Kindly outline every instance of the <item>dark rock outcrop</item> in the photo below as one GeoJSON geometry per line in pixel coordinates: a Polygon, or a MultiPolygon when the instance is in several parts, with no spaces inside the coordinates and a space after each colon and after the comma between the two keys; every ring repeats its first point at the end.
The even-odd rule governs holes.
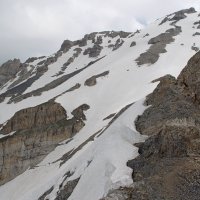
{"type": "Polygon", "coordinates": [[[200,81],[199,77],[200,71],[200,51],[197,54],[192,57],[177,79],[169,75],[156,80],[160,82],[154,92],[147,97],[146,104],[151,106],[145,110],[145,111],[136,121],[136,127],[139,132],[147,135],[150,137],[143,143],[134,144],[140,149],[138,151],[140,155],[126,164],[133,169],[133,179],[134,183],[129,187],[123,187],[110,191],[106,197],[102,200],[136,200],[140,199],[149,200],[175,200],[198,200],[200,196],[200,115],[200,81]]]}
{"type": "Polygon", "coordinates": [[[147,199],[151,200],[160,199],[175,199],[186,200],[188,199],[195,200],[199,199],[200,193],[200,119],[200,89],[199,91],[200,83],[199,77],[200,69],[200,53],[198,53],[192,57],[177,79],[170,76],[166,76],[160,79],[160,82],[154,92],[147,97],[146,105],[152,105],[137,119],[136,124],[137,129],[143,134],[146,134],[150,136],[144,143],[136,144],[139,148],[140,155],[135,159],[128,162],[128,166],[133,169],[133,179],[135,183],[132,188],[123,188],[122,193],[129,194],[130,199],[147,199]]]}
{"type": "Polygon", "coordinates": [[[15,60],[10,60],[0,66],[0,87],[2,86],[8,81],[16,77],[16,74],[21,70],[22,66],[22,65],[19,59],[13,59],[15,60]]]}
{"type": "Polygon", "coordinates": [[[64,42],[63,42],[59,51],[63,51],[64,53],[68,51],[74,44],[72,41],[68,40],[64,40],[64,42]]]}
{"type": "Polygon", "coordinates": [[[0,102],[1,102],[7,97],[11,97],[11,98],[8,103],[17,102],[19,102],[23,100],[32,96],[38,96],[42,94],[42,92],[50,90],[54,88],[68,80],[74,76],[78,74],[82,71],[89,67],[93,64],[105,57],[102,57],[90,62],[84,67],[68,74],[66,74],[49,83],[42,87],[27,93],[23,94],[22,93],[28,88],[26,87],[30,87],[34,81],[38,79],[39,77],[43,75],[43,71],[42,73],[36,73],[36,75],[30,78],[26,81],[12,88],[4,93],[0,95],[0,102]]]}
{"type": "Polygon", "coordinates": [[[196,32],[192,35],[195,36],[199,36],[200,34],[199,32],[196,32]]]}
{"type": "MultiPolygon", "coordinates": [[[[57,193],[55,200],[65,200],[69,198],[77,184],[78,184],[80,178],[74,179],[76,180],[71,180],[67,182],[66,181],[67,179],[73,175],[73,173],[69,172],[67,172],[63,178],[63,180],[61,184],[59,186],[59,191],[57,193]]],[[[48,190],[41,196],[40,196],[38,200],[44,200],[48,199],[48,195],[53,191],[54,187],[53,186],[48,190]]]]}
{"type": "Polygon", "coordinates": [[[117,50],[119,48],[123,45],[124,41],[125,40],[119,39],[117,39],[117,40],[113,47],[113,51],[117,50]]]}
{"type": "Polygon", "coordinates": [[[173,21],[173,23],[175,23],[187,17],[186,14],[191,14],[196,12],[196,11],[195,9],[191,7],[191,8],[188,9],[184,9],[171,14],[166,16],[161,22],[159,25],[161,25],[166,22],[169,21],[173,21]]]}
{"type": "Polygon", "coordinates": [[[83,53],[83,55],[89,55],[89,57],[96,57],[100,55],[101,51],[103,48],[103,47],[98,44],[94,44],[93,47],[87,48],[83,53]]]}
{"type": "Polygon", "coordinates": [[[40,59],[45,58],[45,56],[41,56],[39,57],[31,57],[26,60],[25,63],[29,63],[29,64],[35,61],[36,60],[40,59]]]}
{"type": "Polygon", "coordinates": [[[92,86],[96,85],[97,81],[96,79],[107,75],[109,74],[109,71],[106,71],[97,75],[95,75],[91,77],[85,81],[84,85],[88,86],[92,86]]]}
{"type": "Polygon", "coordinates": [[[174,36],[177,36],[181,31],[181,27],[175,26],[175,28],[172,28],[166,31],[166,32],[159,35],[155,37],[150,39],[148,43],[149,44],[151,45],[147,51],[141,54],[140,55],[136,60],[137,64],[140,66],[146,64],[153,64],[157,62],[159,58],[160,54],[165,53],[166,53],[166,49],[165,48],[167,44],[174,42],[174,36]]]}
{"type": "Polygon", "coordinates": [[[63,186],[62,186],[58,194],[57,193],[57,197],[54,199],[57,200],[65,200],[69,198],[77,184],[78,184],[79,178],[71,181],[69,181],[63,186]]]}
{"type": "Polygon", "coordinates": [[[136,42],[134,41],[133,41],[130,46],[131,47],[136,46],[136,42]]]}
{"type": "Polygon", "coordinates": [[[197,52],[199,51],[199,46],[198,48],[195,44],[195,42],[191,48],[193,50],[197,52]]]}
{"type": "MultiPolygon", "coordinates": [[[[90,40],[95,44],[93,45],[98,45],[94,48],[96,48],[101,44],[103,40],[102,37],[107,37],[114,38],[118,36],[121,38],[126,38],[131,34],[130,32],[116,31],[104,31],[102,32],[95,32],[88,34],[85,35],[82,39],[74,41],[66,40],[62,43],[60,50],[57,52],[61,52],[61,51],[65,53],[74,46],[78,45],[80,47],[86,46],[88,41],[90,40]],[[99,35],[97,37],[97,34],[101,34],[99,35]]],[[[90,57],[95,57],[97,56],[92,56],[92,53],[90,57]]],[[[88,53],[84,54],[87,55],[88,53]]]]}
{"type": "Polygon", "coordinates": [[[149,33],[148,33],[144,35],[143,38],[147,37],[148,35],[149,37],[149,33]]]}
{"type": "Polygon", "coordinates": [[[111,31],[107,31],[105,35],[106,36],[113,38],[114,38],[118,36],[121,38],[126,38],[131,34],[133,34],[131,32],[117,31],[113,31],[109,32],[111,31]]]}
{"type": "MultiPolygon", "coordinates": [[[[2,102],[4,101],[6,97],[11,97],[9,101],[9,103],[16,102],[14,101],[20,99],[20,97],[19,96],[23,94],[28,87],[29,87],[37,80],[47,71],[48,71],[48,66],[56,62],[59,57],[62,56],[62,52],[57,52],[52,56],[45,59],[39,62],[37,68],[35,72],[33,72],[34,68],[32,65],[32,69],[29,71],[27,71],[27,64],[22,64],[20,65],[20,69],[19,78],[14,82],[11,85],[6,92],[2,93],[0,96],[0,102],[2,102]]],[[[39,91],[36,95],[40,95],[39,91]]]]}
{"type": "Polygon", "coordinates": [[[20,111],[15,114],[7,123],[2,129],[0,133],[6,135],[0,139],[0,185],[12,179],[18,175],[23,172],[29,167],[34,167],[38,163],[49,153],[62,141],[72,137],[85,125],[84,120],[86,120],[86,116],[84,114],[84,110],[90,109],[88,105],[84,104],[76,109],[72,112],[73,118],[67,120],[67,114],[63,107],[59,104],[51,101],[32,108],[28,108],[20,111]],[[10,135],[11,132],[15,132],[14,134],[10,135]]]}
{"type": "Polygon", "coordinates": [[[197,29],[200,29],[200,21],[196,21],[198,22],[194,22],[194,26],[195,25],[197,29]]]}
{"type": "Polygon", "coordinates": [[[81,86],[81,84],[77,83],[76,84],[67,90],[60,94],[51,99],[50,101],[55,101],[55,99],[63,95],[64,94],[69,93],[67,92],[71,92],[80,88],[81,86]]]}
{"type": "Polygon", "coordinates": [[[62,69],[61,67],[62,71],[61,72],[65,71],[65,70],[70,64],[74,62],[75,58],[76,58],[81,54],[82,50],[81,48],[77,48],[73,50],[76,52],[72,55],[73,56],[69,58],[65,64],[64,62],[62,69]]]}
{"type": "Polygon", "coordinates": [[[48,195],[53,191],[54,187],[52,187],[47,191],[43,194],[43,195],[38,198],[38,200],[45,200],[47,196],[48,195]]]}

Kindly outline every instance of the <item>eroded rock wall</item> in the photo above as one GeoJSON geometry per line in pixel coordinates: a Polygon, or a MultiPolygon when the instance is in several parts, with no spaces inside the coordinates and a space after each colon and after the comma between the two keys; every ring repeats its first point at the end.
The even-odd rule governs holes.
{"type": "Polygon", "coordinates": [[[14,178],[18,175],[23,172],[29,167],[33,167],[37,164],[49,153],[62,141],[72,137],[85,125],[84,121],[86,118],[83,111],[89,109],[89,106],[84,105],[79,107],[73,111],[74,117],[70,119],[67,119],[67,114],[63,107],[59,104],[51,101],[32,108],[24,109],[16,113],[7,123],[0,132],[0,133],[6,135],[0,139],[0,185],[5,183],[10,180],[14,178]],[[15,133],[11,135],[10,133],[15,133]]]}
{"type": "Polygon", "coordinates": [[[150,137],[143,143],[135,144],[139,149],[138,151],[140,155],[126,164],[133,169],[133,184],[129,187],[124,187],[110,191],[105,200],[112,200],[116,199],[121,200],[139,200],[137,199],[159,200],[163,199],[172,200],[176,199],[179,200],[198,200],[200,196],[200,115],[200,89],[199,75],[200,71],[200,52],[199,52],[190,59],[187,65],[180,74],[177,79],[169,75],[154,81],[160,81],[156,89],[146,99],[146,104],[151,106],[145,110],[145,111],[136,121],[136,128],[142,134],[148,135],[150,137]]]}

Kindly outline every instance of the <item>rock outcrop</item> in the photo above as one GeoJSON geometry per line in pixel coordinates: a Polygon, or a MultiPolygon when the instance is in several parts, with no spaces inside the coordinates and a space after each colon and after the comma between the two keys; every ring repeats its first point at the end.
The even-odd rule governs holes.
{"type": "Polygon", "coordinates": [[[89,55],[89,57],[96,57],[100,55],[101,51],[103,48],[103,47],[98,44],[94,44],[93,47],[87,48],[83,53],[83,55],[89,55]]]}
{"type": "Polygon", "coordinates": [[[197,52],[199,51],[199,46],[198,48],[195,44],[195,42],[191,48],[193,50],[197,52]]]}
{"type": "Polygon", "coordinates": [[[113,49],[111,50],[114,51],[118,49],[123,45],[124,41],[124,40],[120,38],[116,40],[115,44],[109,44],[108,47],[113,49]]]}
{"type": "Polygon", "coordinates": [[[150,136],[144,143],[135,144],[139,149],[139,156],[135,159],[129,161],[127,165],[133,169],[133,178],[134,184],[128,188],[123,187],[116,190],[112,190],[103,200],[112,200],[116,199],[125,200],[136,200],[140,199],[157,200],[163,199],[172,200],[176,199],[179,200],[198,200],[200,196],[200,115],[200,81],[199,77],[200,71],[200,51],[194,56],[192,57],[177,79],[169,75],[156,80],[160,82],[154,92],[147,97],[146,102],[147,105],[152,105],[135,121],[137,130],[141,133],[150,136]]]}
{"type": "Polygon", "coordinates": [[[165,48],[166,48],[166,45],[171,43],[174,42],[175,39],[173,38],[176,36],[182,31],[180,26],[175,26],[175,28],[168,29],[165,33],[159,34],[159,35],[155,37],[150,39],[148,43],[149,44],[151,45],[147,51],[141,54],[140,55],[136,60],[137,64],[140,66],[146,64],[153,64],[157,62],[159,58],[160,54],[165,53],[167,52],[165,48]]]}
{"type": "Polygon", "coordinates": [[[200,32],[196,32],[192,35],[195,36],[200,36],[200,32]]]}
{"type": "Polygon", "coordinates": [[[22,67],[22,65],[19,59],[13,59],[15,60],[10,60],[0,66],[0,87],[4,85],[5,83],[11,79],[15,78],[17,74],[21,69],[22,67]]]}
{"type": "Polygon", "coordinates": [[[106,71],[97,75],[95,75],[89,78],[85,81],[84,85],[88,86],[92,86],[96,85],[97,81],[98,78],[103,77],[109,74],[109,71],[106,71]]]}
{"type": "Polygon", "coordinates": [[[172,21],[176,23],[177,22],[187,17],[186,14],[191,14],[196,12],[194,8],[192,7],[188,9],[184,9],[171,14],[165,17],[159,25],[161,25],[166,22],[168,21],[172,21]]]}
{"type": "Polygon", "coordinates": [[[0,102],[2,102],[7,97],[11,97],[8,103],[17,102],[19,102],[32,96],[39,96],[44,92],[55,88],[59,85],[63,83],[73,77],[100,60],[105,57],[102,57],[90,62],[86,65],[86,66],[82,68],[72,72],[68,74],[63,75],[42,87],[27,93],[23,94],[23,93],[27,88],[27,87],[31,86],[33,82],[43,75],[43,72],[37,72],[36,75],[30,78],[26,81],[8,90],[0,95],[0,102]]]}
{"type": "Polygon", "coordinates": [[[56,198],[54,199],[57,200],[65,200],[69,198],[77,184],[78,184],[79,179],[79,178],[72,181],[68,181],[64,186],[60,186],[61,188],[56,198]]]}
{"type": "Polygon", "coordinates": [[[81,48],[78,48],[74,49],[75,52],[72,57],[69,58],[66,63],[63,64],[62,71],[64,71],[72,62],[73,64],[74,59],[78,57],[82,51],[82,49],[81,48]]]}
{"type": "Polygon", "coordinates": [[[83,112],[89,108],[89,106],[85,104],[79,107],[72,112],[73,118],[67,120],[67,114],[63,107],[59,104],[51,101],[32,108],[28,108],[20,111],[15,114],[7,123],[0,132],[4,137],[0,139],[0,185],[12,179],[18,175],[23,172],[29,167],[34,167],[38,163],[62,141],[72,137],[85,125],[84,120],[86,120],[86,117],[83,112]]]}
{"type": "Polygon", "coordinates": [[[151,136],[142,144],[138,144],[140,156],[133,160],[127,164],[133,169],[133,179],[136,184],[136,186],[132,188],[132,199],[135,199],[143,197],[146,199],[179,199],[184,200],[188,199],[195,200],[199,199],[200,193],[200,161],[199,157],[200,151],[200,100],[200,81],[199,77],[200,69],[200,53],[198,53],[191,58],[186,66],[176,80],[174,77],[168,76],[161,78],[159,84],[152,94],[147,97],[146,105],[152,105],[136,120],[136,128],[142,133],[151,136]]]}
{"type": "MultiPolygon", "coordinates": [[[[102,37],[107,37],[114,38],[118,36],[121,38],[127,38],[131,33],[132,32],[115,31],[104,31],[102,32],[95,32],[88,34],[87,34],[82,38],[84,39],[74,41],[66,40],[62,43],[60,50],[57,52],[64,52],[64,53],[68,51],[74,46],[77,46],[81,47],[86,46],[89,40],[91,40],[96,46],[91,49],[95,49],[99,48],[100,44],[102,44],[102,37]],[[103,36],[99,36],[98,34],[102,35],[103,36]]],[[[90,57],[97,57],[92,54],[90,54],[90,57]]],[[[87,52],[90,52],[88,51],[90,50],[86,51],[87,52]]],[[[87,55],[88,53],[87,54],[85,53],[87,55]]]]}
{"type": "Polygon", "coordinates": [[[133,41],[130,46],[131,47],[136,46],[136,42],[134,41],[133,41]]]}

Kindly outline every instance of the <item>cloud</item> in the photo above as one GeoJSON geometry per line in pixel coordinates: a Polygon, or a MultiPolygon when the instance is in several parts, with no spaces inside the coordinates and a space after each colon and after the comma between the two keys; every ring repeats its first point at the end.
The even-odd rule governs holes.
{"type": "Polygon", "coordinates": [[[31,56],[47,55],[58,50],[63,40],[67,38],[73,40],[80,38],[85,34],[95,31],[112,30],[134,31],[138,28],[141,28],[158,18],[175,11],[193,6],[199,9],[199,5],[198,0],[169,0],[167,1],[161,0],[81,0],[0,0],[0,14],[1,12],[0,25],[1,29],[0,34],[0,42],[1,46],[0,57],[0,64],[10,58],[18,57],[23,60],[31,56]]]}

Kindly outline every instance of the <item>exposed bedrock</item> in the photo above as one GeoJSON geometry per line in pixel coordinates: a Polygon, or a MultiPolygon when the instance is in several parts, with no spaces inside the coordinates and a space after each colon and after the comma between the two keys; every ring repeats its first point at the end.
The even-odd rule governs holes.
{"type": "Polygon", "coordinates": [[[199,91],[200,83],[199,75],[200,73],[200,53],[198,53],[190,59],[187,65],[176,79],[170,76],[166,76],[160,79],[160,82],[154,92],[147,97],[146,105],[152,105],[136,120],[136,127],[142,134],[146,134],[150,136],[144,143],[138,144],[140,156],[133,160],[127,164],[133,169],[133,179],[136,183],[136,185],[132,191],[133,199],[137,199],[141,194],[147,199],[177,199],[184,200],[188,199],[195,200],[199,199],[200,193],[200,116],[200,89],[199,91]]]}
{"type": "Polygon", "coordinates": [[[61,68],[63,72],[71,63],[75,62],[74,61],[76,57],[77,58],[80,54],[82,51],[82,49],[81,48],[77,48],[73,50],[76,52],[72,55],[73,56],[69,58],[66,63],[64,63],[62,68],[61,68]]]}
{"type": "MultiPolygon", "coordinates": [[[[30,66],[32,69],[28,71],[27,70],[27,64],[20,64],[20,69],[17,71],[19,71],[18,75],[20,77],[9,86],[8,90],[0,95],[0,102],[2,102],[4,101],[6,97],[11,97],[9,103],[13,102],[13,99],[20,95],[37,80],[46,72],[48,71],[48,66],[56,62],[59,56],[60,57],[62,54],[62,52],[57,52],[57,53],[50,57],[46,58],[46,59],[39,62],[37,68],[35,72],[33,72],[34,68],[34,66],[30,66]]],[[[9,80],[11,79],[10,77],[9,80]]]]}
{"type": "MultiPolygon", "coordinates": [[[[59,51],[63,51],[64,53],[68,51],[74,46],[78,45],[80,47],[86,46],[89,40],[93,41],[91,42],[93,43],[98,46],[98,45],[102,44],[103,39],[101,38],[103,37],[107,37],[114,38],[118,36],[121,38],[126,38],[131,34],[130,32],[116,31],[105,31],[101,32],[95,32],[88,34],[85,35],[82,39],[74,41],[66,40],[63,42],[59,51]],[[98,35],[99,34],[101,35],[98,35]]],[[[91,54],[90,55],[92,57],[96,57],[91,54]]]]}
{"type": "Polygon", "coordinates": [[[105,72],[95,75],[89,78],[85,81],[84,85],[88,86],[92,86],[96,85],[97,81],[98,78],[103,77],[109,74],[109,71],[105,71],[105,72]]]}
{"type": "Polygon", "coordinates": [[[194,25],[198,26],[195,28],[200,29],[200,21],[196,21],[195,23],[194,21],[194,25]]]}
{"type": "Polygon", "coordinates": [[[143,114],[139,116],[135,123],[137,130],[141,133],[149,136],[149,138],[143,143],[134,144],[139,148],[139,156],[136,158],[128,162],[128,166],[133,169],[133,185],[127,188],[122,187],[116,190],[112,190],[103,200],[112,200],[116,199],[125,200],[139,200],[137,199],[159,200],[163,199],[170,200],[178,199],[176,200],[198,200],[200,196],[200,109],[200,75],[200,52],[199,52],[191,58],[186,66],[179,75],[177,79],[169,75],[156,80],[154,81],[160,81],[156,89],[146,98],[146,104],[151,106],[145,110],[143,114]]]}
{"type": "Polygon", "coordinates": [[[192,35],[195,36],[200,36],[200,32],[196,32],[192,35]]]}
{"type": "Polygon", "coordinates": [[[118,49],[123,45],[124,42],[125,41],[120,38],[116,40],[115,44],[110,44],[109,43],[108,48],[112,48],[112,51],[114,51],[118,49]]]}
{"type": "Polygon", "coordinates": [[[168,52],[165,49],[167,45],[175,41],[174,37],[178,35],[182,31],[180,26],[175,26],[175,28],[168,29],[165,33],[162,33],[155,37],[150,39],[148,43],[149,44],[151,45],[147,51],[141,54],[140,55],[136,60],[137,64],[140,66],[146,64],[153,64],[157,62],[159,58],[160,54],[168,52]]]}
{"type": "Polygon", "coordinates": [[[197,52],[199,51],[199,47],[195,46],[195,42],[191,48],[193,50],[197,52]]]}
{"type": "Polygon", "coordinates": [[[93,47],[87,48],[83,53],[83,55],[89,55],[89,57],[96,57],[100,55],[101,51],[103,48],[103,47],[98,44],[94,44],[93,47]]]}
{"type": "Polygon", "coordinates": [[[26,60],[25,63],[31,63],[38,59],[46,58],[44,57],[46,56],[41,56],[39,57],[31,57],[26,60]]]}
{"type": "Polygon", "coordinates": [[[16,77],[17,73],[23,68],[23,66],[19,59],[13,59],[15,60],[10,60],[6,62],[0,66],[0,87],[2,86],[8,81],[16,77]]]}
{"type": "Polygon", "coordinates": [[[130,46],[131,47],[136,46],[136,42],[134,41],[133,41],[130,46]]]}
{"type": "Polygon", "coordinates": [[[65,200],[69,198],[77,184],[78,184],[79,178],[71,181],[68,181],[64,186],[60,185],[60,189],[59,193],[58,193],[56,198],[54,199],[57,200],[65,200]]]}
{"type": "Polygon", "coordinates": [[[59,77],[51,82],[42,87],[27,93],[23,94],[22,94],[27,88],[31,86],[33,82],[39,78],[42,74],[38,73],[34,76],[30,78],[26,81],[8,90],[0,95],[0,102],[4,101],[6,97],[11,97],[8,103],[17,102],[21,101],[28,98],[32,96],[39,96],[43,93],[42,92],[48,91],[55,88],[59,85],[63,83],[71,78],[75,76],[84,70],[92,65],[105,57],[106,56],[104,56],[88,63],[85,67],[82,68],[72,72],[68,74],[63,75],[59,77]]]}
{"type": "Polygon", "coordinates": [[[16,113],[7,123],[0,132],[0,133],[6,135],[0,139],[0,185],[5,183],[10,180],[14,178],[18,175],[23,172],[29,167],[33,167],[37,164],[49,153],[57,146],[59,142],[72,137],[85,125],[84,120],[86,120],[86,117],[83,112],[88,109],[89,109],[89,105],[84,104],[79,107],[72,112],[73,118],[67,120],[67,114],[63,107],[59,104],[52,101],[48,102],[35,107],[24,109],[16,113]],[[10,133],[15,133],[11,135],[10,133]]]}
{"type": "Polygon", "coordinates": [[[171,14],[166,16],[159,25],[161,25],[166,22],[169,21],[174,21],[175,23],[187,17],[186,14],[192,14],[196,12],[194,8],[190,7],[192,8],[186,9],[184,9],[171,14]]]}

